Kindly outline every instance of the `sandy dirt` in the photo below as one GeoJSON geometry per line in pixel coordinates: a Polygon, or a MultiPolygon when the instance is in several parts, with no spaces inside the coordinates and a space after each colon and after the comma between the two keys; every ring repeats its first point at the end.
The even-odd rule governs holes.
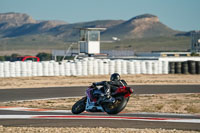
{"type": "MultiPolygon", "coordinates": [[[[151,112],[170,113],[174,113],[191,114],[195,114],[200,115],[200,94],[157,94],[155,95],[132,95],[126,107],[123,111],[124,112],[129,112],[133,113],[138,112],[151,112]]],[[[0,103],[0,106],[14,106],[22,107],[39,108],[46,109],[67,110],[71,110],[73,104],[81,98],[65,98],[67,99],[62,99],[42,100],[28,101],[12,102],[0,103]]]]}
{"type": "MultiPolygon", "coordinates": [[[[104,75],[100,76],[78,76],[80,77],[72,76],[68,77],[64,76],[54,77],[29,77],[9,78],[0,78],[0,89],[17,88],[30,88],[49,87],[55,87],[74,86],[88,86],[92,83],[95,82],[104,81],[108,81],[110,77],[108,76],[110,75],[104,75]]],[[[125,80],[126,80],[129,85],[140,84],[200,84],[200,75],[122,75],[121,78],[125,80]]]]}
{"type": "Polygon", "coordinates": [[[113,128],[104,128],[100,127],[94,128],[60,128],[44,128],[22,127],[4,127],[0,126],[0,133],[80,133],[81,130],[81,133],[200,133],[197,131],[192,131],[174,130],[156,129],[142,129],[120,128],[115,129],[113,128]]]}

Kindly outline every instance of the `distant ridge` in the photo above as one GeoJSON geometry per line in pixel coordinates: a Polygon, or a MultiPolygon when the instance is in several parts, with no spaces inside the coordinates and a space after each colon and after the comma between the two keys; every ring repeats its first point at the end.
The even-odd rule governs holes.
{"type": "Polygon", "coordinates": [[[10,12],[8,13],[0,13],[0,24],[3,23],[9,23],[13,25],[14,26],[18,26],[29,23],[36,23],[36,22],[32,17],[28,15],[23,13],[18,13],[10,12]]]}
{"type": "Polygon", "coordinates": [[[108,29],[102,33],[102,38],[107,40],[111,40],[113,38],[111,37],[116,37],[120,38],[120,40],[126,39],[145,38],[163,36],[173,36],[177,34],[181,34],[184,32],[180,32],[172,29],[160,22],[158,17],[154,15],[150,14],[144,14],[136,16],[126,21],[124,20],[99,20],[87,22],[83,22],[71,24],[66,23],[62,21],[41,21],[35,20],[30,16],[26,14],[22,13],[16,13],[10,12],[12,13],[0,13],[0,38],[5,37],[9,38],[11,37],[15,37],[31,35],[41,35],[39,34],[50,36],[48,35],[53,36],[58,39],[69,41],[77,40],[79,32],[73,28],[78,27],[104,27],[108,29]]]}
{"type": "Polygon", "coordinates": [[[104,36],[108,36],[110,35],[125,39],[144,38],[150,37],[165,36],[171,36],[177,34],[178,32],[168,27],[160,22],[157,16],[149,14],[144,14],[131,18],[131,19],[113,27],[104,32],[104,36]]]}

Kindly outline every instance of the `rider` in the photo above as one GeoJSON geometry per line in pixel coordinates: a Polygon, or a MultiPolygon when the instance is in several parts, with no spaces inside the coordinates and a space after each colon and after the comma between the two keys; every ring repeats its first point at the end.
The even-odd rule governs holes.
{"type": "Polygon", "coordinates": [[[120,79],[120,75],[117,73],[115,73],[111,75],[110,80],[111,81],[105,81],[94,83],[93,82],[93,87],[99,86],[103,86],[103,89],[105,90],[103,90],[106,97],[109,98],[110,98],[111,89],[112,90],[114,90],[121,86],[127,86],[127,83],[123,80],[120,79]]]}

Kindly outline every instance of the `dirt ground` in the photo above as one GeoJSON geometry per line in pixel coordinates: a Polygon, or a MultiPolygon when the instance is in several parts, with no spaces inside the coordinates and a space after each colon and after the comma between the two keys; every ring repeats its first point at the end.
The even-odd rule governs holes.
{"type": "Polygon", "coordinates": [[[192,131],[174,130],[156,129],[141,129],[123,128],[105,128],[101,127],[93,128],[83,128],[85,127],[77,128],[45,128],[23,127],[4,127],[0,126],[0,133],[81,133],[79,132],[84,133],[200,133],[197,131],[192,131]]]}
{"type": "MultiPolygon", "coordinates": [[[[123,111],[124,112],[129,112],[133,113],[138,112],[149,112],[170,113],[192,114],[200,115],[200,94],[156,94],[154,95],[132,95],[126,107],[123,111]]],[[[0,103],[0,106],[15,106],[21,107],[40,108],[45,109],[66,110],[71,110],[73,104],[81,98],[67,98],[65,99],[54,99],[29,101],[9,102],[4,103],[0,103]]]]}
{"type": "MultiPolygon", "coordinates": [[[[0,78],[0,89],[19,88],[31,88],[48,87],[52,87],[77,86],[88,86],[92,83],[94,82],[105,81],[109,80],[109,75],[102,75],[98,76],[78,76],[80,77],[72,76],[68,77],[64,76],[54,77],[28,77],[8,78],[0,78]]],[[[121,78],[125,80],[129,85],[140,84],[200,84],[200,75],[186,75],[180,74],[182,75],[121,75],[121,78]]]]}

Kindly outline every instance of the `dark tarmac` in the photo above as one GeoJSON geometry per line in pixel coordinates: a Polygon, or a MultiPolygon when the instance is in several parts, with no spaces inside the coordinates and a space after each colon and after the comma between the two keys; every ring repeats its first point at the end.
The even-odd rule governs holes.
{"type": "MultiPolygon", "coordinates": [[[[78,87],[59,87],[39,88],[33,88],[13,89],[0,89],[0,102],[12,101],[21,100],[43,99],[48,98],[70,97],[83,96],[85,95],[85,91],[87,87],[88,86],[82,86],[78,87]]],[[[132,88],[134,88],[134,94],[159,94],[178,93],[200,93],[200,85],[131,85],[132,88]]]]}

